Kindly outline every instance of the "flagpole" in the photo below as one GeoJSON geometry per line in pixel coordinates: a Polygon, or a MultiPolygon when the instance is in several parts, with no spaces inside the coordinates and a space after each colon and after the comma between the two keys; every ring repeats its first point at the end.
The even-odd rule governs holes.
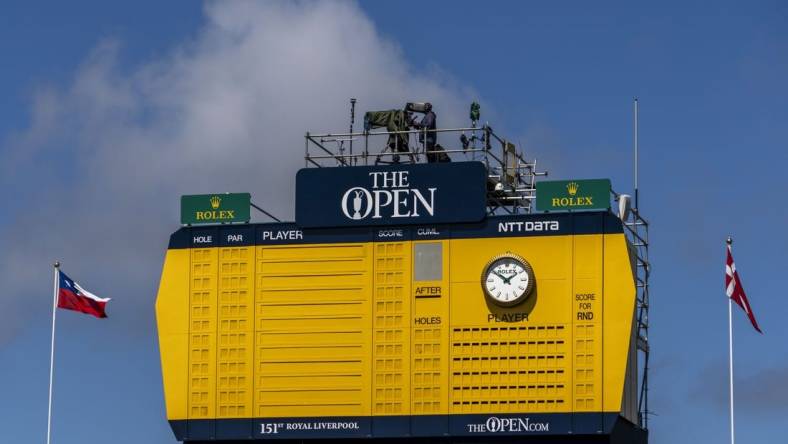
{"type": "Polygon", "coordinates": [[[49,385],[48,419],[47,424],[47,439],[46,443],[50,444],[51,434],[52,401],[53,381],[54,359],[55,333],[56,317],[56,312],[58,296],[59,278],[59,269],[60,263],[56,261],[54,264],[53,302],[52,309],[52,320],[51,341],[50,362],[49,385]]]}
{"type": "MultiPolygon", "coordinates": [[[[732,323],[732,299],[728,296],[729,308],[729,381],[730,403],[730,422],[731,444],[735,444],[734,423],[734,401],[733,378],[733,346],[732,323]]],[[[729,248],[732,244],[732,237],[728,236],[726,242],[729,248]]]]}

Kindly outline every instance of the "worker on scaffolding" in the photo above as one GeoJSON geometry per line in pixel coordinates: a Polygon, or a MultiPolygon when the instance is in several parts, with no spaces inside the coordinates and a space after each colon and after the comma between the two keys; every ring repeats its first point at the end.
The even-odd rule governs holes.
{"type": "MultiPolygon", "coordinates": [[[[364,127],[367,132],[374,128],[385,127],[389,134],[386,150],[392,152],[391,163],[399,163],[399,153],[406,153],[410,152],[409,143],[409,128],[412,127],[420,130],[419,135],[419,141],[424,145],[428,162],[449,162],[450,158],[437,143],[436,120],[436,115],[432,110],[432,104],[423,102],[407,102],[405,109],[395,109],[366,112],[364,120],[364,127]],[[419,113],[424,115],[421,120],[417,121],[413,113],[419,113]]],[[[380,157],[375,161],[380,163],[380,157]]],[[[411,154],[411,163],[413,159],[411,154]]]]}
{"type": "Polygon", "coordinates": [[[432,104],[428,102],[423,104],[423,108],[419,107],[421,109],[414,109],[414,111],[425,113],[420,122],[416,122],[415,116],[409,124],[413,127],[422,130],[419,134],[419,141],[425,145],[425,150],[429,159],[431,158],[437,142],[436,123],[436,115],[432,110],[432,104]]]}
{"type": "Polygon", "coordinates": [[[437,143],[437,127],[436,114],[433,112],[431,103],[408,103],[405,110],[423,113],[424,117],[417,123],[414,117],[410,122],[410,126],[420,130],[419,137],[419,141],[424,144],[426,156],[429,163],[440,162],[451,162],[450,158],[442,146],[437,143]]]}

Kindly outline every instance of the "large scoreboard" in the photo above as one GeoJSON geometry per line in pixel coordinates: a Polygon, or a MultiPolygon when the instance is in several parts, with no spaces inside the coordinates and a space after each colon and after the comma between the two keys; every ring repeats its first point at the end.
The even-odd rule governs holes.
{"type": "MultiPolygon", "coordinates": [[[[451,441],[515,439],[519,442],[646,442],[646,432],[637,425],[637,363],[634,338],[636,301],[633,255],[620,220],[608,210],[484,217],[481,221],[368,225],[309,227],[294,223],[246,224],[181,228],[171,236],[164,262],[156,307],[167,416],[178,441],[203,441],[356,439],[363,440],[441,438],[451,441]]],[[[352,219],[355,215],[374,217],[377,196],[371,186],[369,196],[350,192],[339,209],[352,219]]],[[[403,198],[424,215],[428,207],[440,210],[440,188],[423,182],[420,199],[413,191],[403,198]]]]}

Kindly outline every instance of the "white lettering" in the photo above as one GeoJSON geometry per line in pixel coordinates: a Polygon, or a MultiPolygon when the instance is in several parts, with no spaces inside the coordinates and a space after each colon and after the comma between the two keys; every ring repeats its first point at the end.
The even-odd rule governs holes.
{"type": "Polygon", "coordinates": [[[284,424],[280,423],[261,423],[261,434],[277,434],[279,433],[279,429],[283,427],[284,424]]]}
{"type": "Polygon", "coordinates": [[[399,173],[400,179],[399,183],[399,187],[409,187],[408,178],[409,171],[402,171],[400,172],[399,173]]]}
{"type": "Polygon", "coordinates": [[[383,171],[382,176],[383,180],[382,187],[387,188],[392,188],[397,186],[396,183],[396,172],[392,172],[388,173],[383,171]]]}
{"type": "Polygon", "coordinates": [[[374,200],[374,213],[372,217],[374,219],[383,217],[380,214],[380,209],[391,204],[393,199],[392,198],[392,192],[383,190],[373,190],[374,200]],[[386,201],[381,204],[380,195],[384,195],[386,197],[386,201]]]}
{"type": "Polygon", "coordinates": [[[502,233],[511,232],[529,232],[552,231],[559,231],[560,227],[559,222],[554,220],[549,220],[547,221],[521,221],[499,222],[498,227],[498,232],[502,233]]]}
{"type": "Polygon", "coordinates": [[[408,181],[408,171],[395,171],[391,172],[370,172],[369,174],[373,180],[373,189],[384,188],[406,188],[409,186],[408,181]]]}
{"type": "Polygon", "coordinates": [[[266,231],[262,232],[262,239],[265,240],[277,241],[278,240],[299,240],[303,239],[303,232],[300,230],[293,230],[283,231],[266,231]]]}
{"type": "Polygon", "coordinates": [[[397,229],[391,229],[389,230],[379,230],[378,235],[378,237],[395,237],[399,238],[404,236],[403,230],[397,229]]]}
{"type": "Polygon", "coordinates": [[[425,197],[426,191],[417,189],[410,189],[408,171],[393,171],[389,172],[372,172],[368,173],[371,178],[371,189],[360,187],[349,188],[343,195],[340,204],[341,210],[346,217],[353,220],[362,220],[371,215],[372,219],[416,217],[420,216],[420,210],[430,216],[435,216],[435,199],[437,188],[427,188],[429,195],[425,197]]]}
{"type": "Polygon", "coordinates": [[[292,430],[359,430],[360,426],[358,422],[293,422],[289,423],[279,424],[289,431],[292,430]]]}
{"type": "Polygon", "coordinates": [[[429,203],[418,189],[413,189],[412,192],[414,197],[413,204],[413,213],[414,217],[418,217],[418,202],[420,201],[426,211],[428,212],[430,216],[434,216],[434,200],[436,188],[427,188],[430,192],[430,196],[429,203]]]}
{"type": "Polygon", "coordinates": [[[382,172],[372,172],[368,174],[372,177],[373,181],[373,189],[376,188],[378,188],[378,183],[377,178],[378,180],[378,175],[383,174],[382,172]]]}
{"type": "Polygon", "coordinates": [[[506,433],[517,432],[549,432],[550,423],[532,422],[529,417],[521,418],[507,418],[489,417],[484,423],[478,424],[467,424],[468,431],[471,433],[493,433],[502,432],[506,433]]]}
{"type": "Polygon", "coordinates": [[[468,431],[471,433],[483,433],[487,430],[484,424],[468,424],[468,431]]]}
{"type": "Polygon", "coordinates": [[[194,236],[193,239],[193,243],[197,244],[201,244],[212,243],[212,236],[208,235],[206,236],[194,236]]]}
{"type": "MultiPolygon", "coordinates": [[[[405,189],[392,190],[394,198],[394,209],[392,217],[408,217],[412,214],[409,210],[405,213],[400,213],[400,209],[402,205],[408,206],[407,197],[409,190],[405,189]]],[[[412,190],[414,194],[418,192],[417,190],[412,190]]],[[[413,214],[416,216],[418,214],[413,214]]]]}

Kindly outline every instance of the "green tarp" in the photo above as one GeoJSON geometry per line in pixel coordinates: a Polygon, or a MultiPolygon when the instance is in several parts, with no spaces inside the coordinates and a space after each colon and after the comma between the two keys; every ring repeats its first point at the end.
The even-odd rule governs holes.
{"type": "MultiPolygon", "coordinates": [[[[389,131],[409,131],[409,126],[406,112],[402,110],[392,109],[393,110],[375,111],[366,112],[364,119],[366,130],[385,127],[389,131]]],[[[409,151],[408,142],[408,134],[404,133],[402,134],[393,134],[389,135],[388,146],[393,152],[405,152],[409,151]]]]}

